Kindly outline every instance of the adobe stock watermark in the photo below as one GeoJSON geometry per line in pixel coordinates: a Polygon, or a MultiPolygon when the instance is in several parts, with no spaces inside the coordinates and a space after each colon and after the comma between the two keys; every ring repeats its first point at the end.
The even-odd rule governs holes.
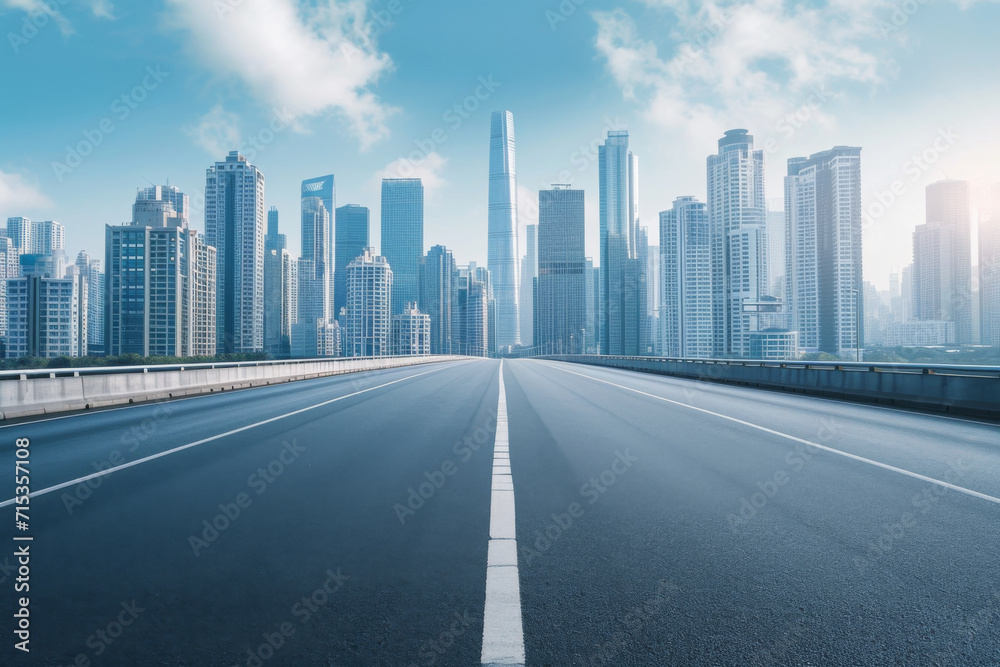
{"type": "MultiPolygon", "coordinates": [[[[341,590],[351,577],[342,573],[339,567],[335,570],[326,569],[324,582],[310,593],[294,603],[289,614],[303,626],[330,603],[336,593],[341,590]]],[[[264,641],[256,647],[247,649],[246,654],[232,667],[261,667],[277,653],[297,631],[295,624],[289,619],[279,623],[272,632],[266,632],[262,634],[264,641]]]]}
{"type": "Polygon", "coordinates": [[[772,136],[765,140],[762,145],[765,154],[773,154],[781,148],[781,141],[790,140],[801,129],[817,118],[821,109],[833,96],[822,83],[810,90],[807,97],[792,111],[787,113],[776,121],[774,128],[780,135],[780,139],[776,136],[772,136]]]}
{"type": "Polygon", "coordinates": [[[633,608],[620,619],[624,628],[615,632],[611,639],[601,644],[595,653],[588,657],[584,664],[590,667],[599,667],[622,664],[624,661],[616,659],[622,652],[627,650],[637,642],[636,633],[649,625],[651,621],[664,614],[666,605],[681,591],[680,587],[670,580],[660,580],[654,594],[639,605],[633,608]]]}
{"type": "Polygon", "coordinates": [[[291,465],[296,462],[306,448],[297,444],[297,440],[293,438],[291,441],[284,441],[278,455],[265,466],[259,468],[248,477],[246,483],[254,495],[246,492],[239,492],[231,502],[223,502],[218,505],[219,513],[212,517],[201,522],[202,529],[199,534],[189,534],[188,542],[196,558],[214,542],[234,523],[238,520],[253,503],[255,497],[262,495],[286,470],[291,465]]]}
{"type": "Polygon", "coordinates": [[[958,141],[962,137],[949,127],[939,128],[935,137],[923,150],[907,159],[901,166],[902,177],[893,180],[887,187],[876,192],[876,201],[865,207],[862,213],[862,223],[864,228],[870,227],[883,217],[906,192],[912,184],[920,180],[958,141]]]}
{"type": "Polygon", "coordinates": [[[575,14],[579,6],[583,4],[586,0],[561,0],[555,8],[546,9],[545,17],[552,31],[556,31],[560,24],[566,22],[569,18],[575,14]]]}
{"type": "Polygon", "coordinates": [[[471,460],[481,449],[492,446],[497,424],[497,416],[494,410],[490,410],[486,421],[453,445],[452,451],[458,459],[458,464],[452,459],[446,459],[438,466],[430,471],[424,471],[423,480],[408,488],[408,496],[403,503],[396,502],[392,508],[396,517],[402,525],[436,495],[449,479],[458,473],[460,464],[464,464],[471,460]]]}
{"type": "Polygon", "coordinates": [[[452,616],[454,620],[449,624],[448,629],[443,631],[437,636],[422,643],[419,650],[420,663],[412,662],[407,667],[415,667],[435,665],[454,645],[457,639],[463,636],[477,619],[466,610],[462,613],[455,612],[452,616]]]}
{"type": "Polygon", "coordinates": [[[131,602],[123,601],[120,605],[120,610],[114,618],[94,631],[86,640],[85,644],[92,652],[92,657],[87,653],[80,653],[76,655],[72,663],[72,667],[89,667],[93,664],[91,660],[96,660],[105,654],[112,645],[133,625],[145,608],[139,606],[134,598],[131,602]]]}
{"type": "Polygon", "coordinates": [[[8,31],[7,38],[15,55],[19,54],[20,50],[39,34],[41,30],[57,19],[58,13],[58,5],[68,4],[69,0],[44,0],[36,5],[40,7],[23,18],[18,32],[8,31]]]}
{"type": "Polygon", "coordinates": [[[74,145],[67,145],[65,157],[62,162],[56,161],[51,164],[54,173],[60,183],[83,163],[84,159],[93,153],[117,128],[116,121],[123,122],[128,119],[141,103],[145,101],[151,92],[157,89],[170,74],[162,70],[160,65],[146,67],[146,73],[141,82],[128,91],[115,98],[110,105],[111,114],[98,121],[94,127],[82,130],[83,138],[74,145]]]}
{"type": "Polygon", "coordinates": [[[677,54],[670,62],[668,66],[673,76],[679,76],[685,67],[701,59],[709,47],[725,30],[734,20],[735,14],[727,8],[716,8],[701,20],[693,35],[678,48],[677,54]]]}
{"type": "Polygon", "coordinates": [[[157,407],[153,414],[142,419],[138,424],[130,426],[123,431],[119,439],[120,448],[111,451],[107,458],[92,462],[91,466],[98,472],[112,470],[106,474],[86,480],[77,484],[71,492],[64,491],[61,495],[61,499],[68,514],[72,515],[76,509],[82,506],[114,471],[112,469],[119,467],[130,460],[127,454],[134,453],[140,446],[151,438],[174,411],[168,402],[157,407]]]}
{"type": "MultiPolygon", "coordinates": [[[[785,468],[778,469],[769,477],[755,484],[756,491],[742,498],[738,508],[727,516],[727,524],[735,535],[745,534],[744,530],[748,525],[779,493],[795,476],[800,473],[813,458],[824,450],[812,443],[807,444],[797,442],[793,450],[788,452],[784,458],[785,468]]],[[[816,437],[820,444],[830,441],[842,430],[842,425],[832,417],[825,417],[820,420],[820,426],[816,437]]]]}
{"type": "Polygon", "coordinates": [[[892,10],[890,14],[886,17],[888,20],[881,18],[876,21],[876,26],[880,32],[880,36],[884,39],[899,31],[908,24],[911,17],[918,13],[922,7],[931,0],[902,0],[902,2],[891,4],[892,10]]]}
{"type": "Polygon", "coordinates": [[[477,84],[472,93],[445,110],[441,116],[447,127],[438,127],[431,131],[426,138],[414,140],[416,149],[399,160],[399,164],[393,176],[397,178],[406,178],[413,177],[418,169],[438,147],[446,143],[450,137],[449,132],[457,131],[486,101],[490,99],[498,88],[502,86],[502,82],[496,81],[492,73],[478,77],[477,84]]]}
{"type": "MultiPolygon", "coordinates": [[[[565,512],[551,514],[552,521],[542,528],[534,531],[534,542],[527,544],[527,540],[520,545],[520,555],[526,567],[530,567],[534,560],[553,547],[566,532],[580,519],[585,515],[585,507],[579,502],[572,502],[567,507],[565,512]]],[[[607,469],[584,483],[579,490],[580,496],[587,500],[587,505],[593,505],[605,495],[632,467],[640,458],[631,455],[629,449],[615,451],[616,457],[607,469]]]]}

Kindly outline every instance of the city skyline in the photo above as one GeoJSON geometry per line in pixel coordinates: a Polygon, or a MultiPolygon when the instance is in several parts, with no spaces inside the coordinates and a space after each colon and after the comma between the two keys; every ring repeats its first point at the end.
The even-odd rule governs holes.
{"type": "MultiPolygon", "coordinates": [[[[471,49],[469,36],[448,30],[442,48],[471,54],[457,62],[414,50],[414,38],[437,20],[441,11],[407,5],[373,39],[375,53],[391,60],[398,72],[366,56],[364,62],[383,74],[374,108],[388,110],[372,134],[341,115],[320,116],[314,108],[339,109],[368,90],[369,80],[341,82],[321,99],[298,100],[297,75],[268,99],[232,55],[233,41],[246,34],[252,16],[291,6],[283,0],[268,9],[247,1],[223,17],[185,1],[169,2],[170,14],[141,15],[126,1],[99,17],[83,7],[62,7],[68,29],[52,22],[25,44],[10,45],[12,85],[25,85],[42,69],[55,73],[32,110],[5,109],[10,128],[0,169],[0,219],[16,215],[64,222],[70,231],[69,245],[98,257],[102,226],[128,220],[124,204],[95,194],[169,182],[194,195],[200,188],[198,173],[205,162],[241,145],[261,171],[272,175],[267,202],[292,216],[299,180],[315,173],[337,173],[343,201],[371,207],[374,239],[379,237],[378,183],[382,176],[411,168],[428,183],[427,240],[447,242],[457,254],[485,264],[487,241],[465,221],[486,217],[486,157],[477,153],[493,109],[509,108],[519,117],[520,161],[521,228],[535,220],[533,192],[564,180],[587,192],[587,256],[597,258],[596,154],[588,147],[608,129],[629,129],[648,183],[663,184],[664,191],[643,196],[641,218],[650,222],[678,196],[707,194],[689,165],[703,156],[719,131],[746,126],[766,149],[768,198],[780,197],[786,159],[845,142],[867,148],[861,190],[866,213],[875,206],[865,226],[866,274],[887,289],[890,270],[904,267],[908,253],[899,243],[923,217],[923,186],[946,177],[971,180],[974,210],[1000,173],[990,154],[999,132],[987,111],[997,93],[980,85],[970,64],[995,62],[984,30],[1000,15],[996,4],[947,2],[924,6],[898,26],[889,7],[852,7],[841,16],[822,6],[813,18],[867,26],[852,35],[832,30],[819,47],[841,40],[860,49],[861,64],[850,68],[821,48],[805,56],[813,68],[786,81],[781,72],[789,51],[782,45],[743,40],[754,12],[771,25],[792,28],[811,17],[750,2],[728,20],[707,28],[689,13],[635,3],[616,8],[599,0],[565,17],[525,3],[473,13],[458,11],[459,18],[521,27],[530,37],[528,51],[501,67],[484,55],[495,38],[491,32],[484,49],[471,49]],[[714,66],[725,49],[746,50],[744,97],[677,95],[681,109],[659,106],[660,91],[736,75],[714,66]],[[155,49],[112,60],[100,45],[111,30],[143,35],[155,49]],[[897,179],[904,187],[884,213],[876,205],[897,179]],[[79,87],[76,67],[101,73],[98,85],[79,87]],[[222,44],[208,44],[211,33],[222,24],[235,33],[222,44]],[[66,151],[88,141],[85,131],[95,140],[78,164],[66,151]],[[644,54],[629,72],[615,64],[628,54],[644,54]],[[924,80],[945,68],[932,96],[926,95],[924,80]],[[678,125],[677,114],[692,107],[706,112],[678,125]],[[105,116],[116,128],[96,143],[105,116]],[[940,43],[948,43],[949,58],[932,57],[940,43]],[[531,69],[536,62],[549,62],[544,74],[531,69]],[[149,36],[149,21],[165,29],[149,36]],[[566,52],[580,56],[563,60],[552,56],[566,52]],[[973,94],[982,104],[962,105],[973,94]],[[216,93],[206,79],[224,85],[216,93]],[[48,67],[57,58],[66,69],[48,67]],[[962,27],[963,40],[950,39],[962,27]]],[[[32,15],[2,1],[0,10],[18,36],[21,20],[32,15]]],[[[203,211],[192,211],[191,226],[203,231],[203,211]]],[[[299,247],[298,230],[288,229],[289,248],[299,247]]],[[[339,54],[341,41],[313,45],[339,54]]]]}

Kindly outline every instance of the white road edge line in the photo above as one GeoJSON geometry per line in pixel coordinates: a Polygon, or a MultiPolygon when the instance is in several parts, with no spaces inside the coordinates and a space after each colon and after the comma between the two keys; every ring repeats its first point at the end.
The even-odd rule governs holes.
{"type": "Polygon", "coordinates": [[[560,365],[541,362],[558,370],[666,402],[733,422],[764,432],[813,447],[860,462],[923,481],[967,495],[998,504],[1000,504],[1000,498],[992,496],[887,464],[850,453],[807,440],[733,417],[652,394],[636,389],[566,369],[560,365]]]}
{"type": "Polygon", "coordinates": [[[517,559],[514,494],[509,458],[508,422],[503,374],[503,359],[500,366],[499,393],[491,491],[490,523],[481,664],[493,667],[524,667],[525,657],[517,559]]]}
{"type": "MultiPolygon", "coordinates": [[[[428,374],[444,370],[445,367],[439,367],[425,372],[399,379],[352,393],[284,414],[193,442],[108,469],[103,470],[30,493],[30,497],[35,497],[43,495],[96,478],[105,476],[117,471],[132,467],[235,434],[328,405],[358,395],[428,374]]],[[[14,504],[14,498],[0,502],[0,508],[14,504]]]]}

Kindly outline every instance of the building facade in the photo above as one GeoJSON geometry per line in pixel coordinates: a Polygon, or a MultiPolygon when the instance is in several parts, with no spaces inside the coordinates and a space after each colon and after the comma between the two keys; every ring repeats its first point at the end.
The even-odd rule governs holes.
{"type": "Polygon", "coordinates": [[[549,354],[582,354],[586,348],[587,334],[586,321],[585,242],[584,190],[571,190],[568,186],[556,186],[552,189],[539,191],[538,258],[537,296],[534,317],[534,339],[541,352],[549,354]]]}
{"type": "Polygon", "coordinates": [[[374,249],[368,247],[363,253],[349,264],[347,270],[348,289],[347,294],[345,345],[344,354],[353,357],[388,356],[390,352],[391,303],[394,286],[394,274],[386,258],[374,255],[374,249]]]}
{"type": "Polygon", "coordinates": [[[406,179],[383,179],[381,197],[381,250],[393,273],[393,284],[391,310],[393,314],[401,312],[406,304],[419,301],[419,288],[420,266],[423,256],[424,190],[420,178],[406,179]]]}
{"type": "Polygon", "coordinates": [[[661,353],[668,357],[710,358],[713,354],[715,334],[713,315],[713,301],[710,227],[706,204],[691,197],[679,197],[673,204],[672,209],[660,213],[661,289],[659,313],[661,337],[661,353]]]}
{"type": "Polygon", "coordinates": [[[338,317],[341,309],[346,306],[347,283],[347,266],[357,257],[364,253],[364,249],[370,246],[370,212],[368,208],[353,204],[349,204],[335,209],[335,217],[334,306],[330,317],[338,317]]]}
{"type": "Polygon", "coordinates": [[[519,256],[518,243],[518,218],[515,140],[513,114],[509,111],[493,112],[491,121],[489,168],[488,237],[488,260],[487,265],[492,281],[497,312],[496,332],[497,344],[500,348],[508,348],[520,344],[520,323],[518,267],[519,256]]]}
{"type": "Polygon", "coordinates": [[[432,247],[425,257],[422,267],[421,290],[421,303],[425,305],[422,311],[428,315],[430,324],[430,354],[452,354],[453,328],[452,321],[456,276],[456,266],[452,252],[442,245],[437,245],[432,247]]]}
{"type": "Polygon", "coordinates": [[[408,303],[402,313],[394,315],[392,319],[391,338],[391,353],[395,356],[418,356],[431,354],[431,320],[428,314],[420,312],[415,302],[408,303]]]}

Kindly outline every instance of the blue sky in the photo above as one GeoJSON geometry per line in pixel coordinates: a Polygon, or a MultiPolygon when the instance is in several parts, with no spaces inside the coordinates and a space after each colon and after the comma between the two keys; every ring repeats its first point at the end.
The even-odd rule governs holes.
{"type": "Polygon", "coordinates": [[[614,4],[597,0],[477,2],[398,0],[303,2],[296,0],[0,0],[0,69],[6,98],[0,108],[0,215],[59,220],[67,226],[67,251],[103,256],[103,225],[127,221],[136,187],[168,180],[193,196],[192,226],[204,230],[200,201],[206,167],[239,145],[265,173],[267,204],[277,206],[293,253],[299,252],[299,183],[307,177],[335,173],[338,205],[358,203],[373,209],[373,242],[378,246],[379,180],[383,175],[421,175],[427,188],[425,243],[451,246],[460,262],[486,261],[487,159],[490,110],[507,108],[515,112],[521,224],[533,221],[538,188],[565,181],[587,191],[588,254],[597,256],[597,163],[591,148],[607,129],[629,129],[640,164],[640,213],[656,239],[659,214],[679,195],[705,196],[705,160],[724,130],[744,126],[768,146],[767,197],[781,200],[785,160],[845,144],[863,147],[866,279],[887,287],[889,269],[909,263],[912,227],[923,221],[923,186],[945,177],[972,180],[976,206],[987,207],[987,185],[1000,181],[998,122],[1000,54],[995,38],[1000,2],[838,0],[827,2],[646,0],[614,4]],[[66,149],[93,147],[78,163],[66,149]],[[894,181],[900,194],[882,208],[894,181]]]}

